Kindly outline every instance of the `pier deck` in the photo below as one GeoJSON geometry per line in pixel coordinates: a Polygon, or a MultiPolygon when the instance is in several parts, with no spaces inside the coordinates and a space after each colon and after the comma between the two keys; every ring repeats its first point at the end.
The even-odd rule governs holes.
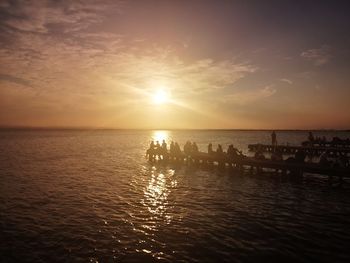
{"type": "MultiPolygon", "coordinates": [[[[187,156],[182,152],[181,154],[173,155],[169,154],[166,156],[164,156],[164,161],[172,162],[191,163],[203,164],[208,165],[208,164],[217,165],[223,167],[229,166],[230,167],[235,167],[241,169],[247,168],[254,169],[257,171],[261,171],[266,168],[269,169],[274,169],[283,173],[289,173],[302,176],[305,173],[315,174],[329,176],[336,176],[342,178],[350,178],[350,167],[343,167],[345,168],[338,167],[324,166],[314,163],[301,163],[281,161],[274,161],[266,159],[264,160],[258,160],[254,158],[250,157],[244,157],[230,158],[225,154],[220,156],[214,155],[209,155],[208,153],[200,152],[187,156]]],[[[149,161],[155,161],[151,157],[149,161]]]]}
{"type": "Polygon", "coordinates": [[[315,141],[309,142],[311,141],[306,141],[302,142],[303,147],[304,146],[325,147],[335,147],[350,148],[350,140],[348,139],[344,139],[346,140],[330,141],[315,141]]]}
{"type": "Polygon", "coordinates": [[[274,145],[260,144],[249,144],[248,147],[249,151],[257,152],[255,151],[260,150],[263,152],[275,152],[273,151],[278,150],[283,154],[295,154],[296,152],[301,150],[305,152],[306,154],[314,156],[318,156],[322,154],[322,153],[326,151],[332,156],[338,156],[342,154],[349,155],[350,155],[350,148],[348,147],[337,147],[315,146],[298,146],[282,145],[272,146],[274,145]]]}

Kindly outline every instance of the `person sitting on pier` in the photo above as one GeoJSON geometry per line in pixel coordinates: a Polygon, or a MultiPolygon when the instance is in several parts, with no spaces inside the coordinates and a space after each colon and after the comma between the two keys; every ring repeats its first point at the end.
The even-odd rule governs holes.
{"type": "Polygon", "coordinates": [[[192,149],[192,145],[190,141],[189,142],[188,140],[184,146],[184,151],[186,158],[187,162],[190,161],[191,157],[192,149]]]}
{"type": "Polygon", "coordinates": [[[186,155],[190,155],[192,150],[191,148],[192,148],[191,142],[189,141],[188,140],[184,146],[184,152],[186,155]]]}
{"type": "Polygon", "coordinates": [[[212,143],[209,143],[208,148],[208,153],[209,155],[213,155],[214,153],[213,149],[212,148],[212,143]]]}
{"type": "Polygon", "coordinates": [[[229,146],[227,150],[227,156],[230,157],[234,157],[235,155],[234,148],[233,150],[233,145],[232,144],[230,145],[229,146]]]}
{"type": "Polygon", "coordinates": [[[308,141],[312,143],[312,141],[313,143],[315,139],[313,134],[310,130],[308,137],[308,141]]]}
{"type": "Polygon", "coordinates": [[[165,159],[167,159],[168,155],[167,144],[164,139],[162,142],[161,149],[161,153],[163,161],[165,159]]]}
{"type": "Polygon", "coordinates": [[[151,141],[149,148],[146,153],[146,157],[150,158],[149,159],[149,161],[150,161],[154,160],[155,154],[155,146],[154,141],[151,141]]]}
{"type": "Polygon", "coordinates": [[[262,151],[260,149],[256,151],[254,157],[255,159],[260,160],[265,160],[266,159],[262,151]]]}
{"type": "Polygon", "coordinates": [[[174,148],[174,153],[177,160],[180,160],[182,153],[179,145],[176,141],[175,143],[174,148]]]}
{"type": "Polygon", "coordinates": [[[216,155],[218,156],[222,156],[223,154],[223,150],[221,145],[219,143],[216,151],[216,155]]]}
{"type": "Polygon", "coordinates": [[[233,144],[232,144],[230,145],[229,146],[227,152],[227,156],[230,158],[234,159],[237,158],[237,157],[242,155],[242,154],[238,149],[233,146],[233,144]]]}
{"type": "Polygon", "coordinates": [[[156,141],[155,150],[155,154],[158,158],[158,161],[160,159],[161,155],[161,146],[159,142],[160,141],[156,141]]]}
{"type": "Polygon", "coordinates": [[[191,157],[192,161],[194,161],[197,165],[199,162],[198,155],[199,151],[198,147],[196,143],[197,142],[193,142],[192,144],[191,153],[191,157]]]}
{"type": "Polygon", "coordinates": [[[299,163],[304,163],[305,161],[306,155],[304,151],[302,150],[297,150],[297,152],[295,154],[295,161],[299,163]]]}
{"type": "Polygon", "coordinates": [[[153,140],[152,140],[150,144],[150,145],[149,149],[152,150],[156,149],[155,148],[155,144],[153,140]]]}
{"type": "Polygon", "coordinates": [[[331,163],[329,159],[329,156],[328,151],[324,151],[320,156],[319,160],[319,164],[323,166],[329,166],[331,163]]]}
{"type": "Polygon", "coordinates": [[[175,153],[175,145],[173,141],[171,141],[170,146],[170,155],[174,155],[175,153]]]}
{"type": "Polygon", "coordinates": [[[193,142],[192,147],[192,152],[193,154],[197,154],[199,151],[198,147],[196,143],[197,142],[193,142]]]}
{"type": "Polygon", "coordinates": [[[337,158],[336,163],[338,167],[345,168],[349,167],[349,159],[346,155],[346,154],[343,153],[337,158]]]}
{"type": "Polygon", "coordinates": [[[333,143],[337,143],[341,142],[341,139],[338,137],[333,137],[332,141],[333,143]]]}
{"type": "Polygon", "coordinates": [[[281,151],[279,151],[281,150],[277,148],[271,155],[271,160],[276,161],[281,161],[283,160],[283,156],[281,151]]]}

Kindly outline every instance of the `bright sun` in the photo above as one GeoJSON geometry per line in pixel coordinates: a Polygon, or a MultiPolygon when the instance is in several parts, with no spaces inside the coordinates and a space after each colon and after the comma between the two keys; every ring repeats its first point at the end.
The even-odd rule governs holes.
{"type": "Polygon", "coordinates": [[[168,102],[169,102],[170,98],[169,93],[163,90],[157,90],[153,95],[152,100],[153,98],[153,103],[156,104],[164,104],[168,102]]]}

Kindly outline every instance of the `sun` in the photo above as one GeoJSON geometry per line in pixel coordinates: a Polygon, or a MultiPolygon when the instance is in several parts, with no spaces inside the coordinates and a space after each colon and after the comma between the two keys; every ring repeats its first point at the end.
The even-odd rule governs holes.
{"type": "Polygon", "coordinates": [[[161,90],[158,90],[153,94],[152,99],[153,103],[156,104],[164,104],[169,102],[170,101],[170,97],[169,93],[164,90],[160,89],[161,90]]]}

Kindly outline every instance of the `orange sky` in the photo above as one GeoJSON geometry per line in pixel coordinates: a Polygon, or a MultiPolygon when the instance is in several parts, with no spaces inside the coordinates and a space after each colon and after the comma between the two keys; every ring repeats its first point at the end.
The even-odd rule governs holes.
{"type": "Polygon", "coordinates": [[[145,1],[107,1],[62,2],[36,0],[25,2],[2,1],[0,5],[0,29],[2,37],[0,43],[0,126],[124,128],[138,128],[169,129],[173,128],[318,129],[327,128],[350,129],[349,50],[349,19],[342,6],[314,5],[311,1],[301,5],[295,5],[292,0],[286,7],[278,4],[262,5],[260,1],[252,1],[248,4],[238,1],[145,1]],[[154,103],[154,96],[159,90],[164,90],[170,97],[163,103],[154,103]]]}

